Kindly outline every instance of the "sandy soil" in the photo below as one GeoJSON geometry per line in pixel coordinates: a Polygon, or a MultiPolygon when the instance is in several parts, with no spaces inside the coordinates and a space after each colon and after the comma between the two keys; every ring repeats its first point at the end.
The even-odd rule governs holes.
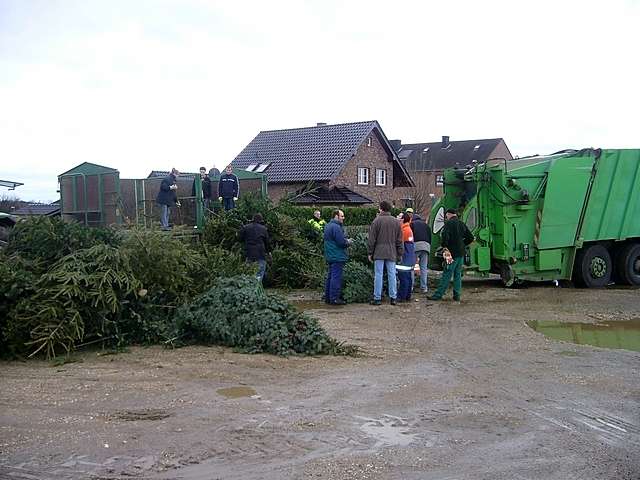
{"type": "MultiPolygon", "coordinates": [[[[336,338],[362,346],[367,355],[357,358],[287,358],[233,353],[230,349],[198,347],[170,350],[140,347],[119,355],[82,354],[80,362],[54,367],[43,361],[0,363],[0,479],[118,479],[127,478],[170,479],[457,479],[640,479],[640,353],[604,349],[549,340],[525,325],[528,320],[595,321],[593,317],[625,320],[640,319],[640,290],[582,290],[541,286],[509,291],[494,283],[467,281],[461,305],[448,300],[430,305],[423,299],[404,305],[327,307],[319,303],[313,312],[336,338]]],[[[309,300],[313,293],[297,292],[290,297],[309,300]]]]}

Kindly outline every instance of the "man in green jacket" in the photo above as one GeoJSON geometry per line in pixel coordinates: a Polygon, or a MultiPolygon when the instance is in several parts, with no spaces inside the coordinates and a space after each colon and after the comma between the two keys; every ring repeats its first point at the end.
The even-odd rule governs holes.
{"type": "Polygon", "coordinates": [[[454,301],[460,301],[461,297],[462,279],[462,270],[464,262],[465,250],[466,245],[468,245],[475,239],[465,224],[458,219],[457,212],[453,209],[446,210],[446,223],[442,229],[441,238],[441,245],[444,249],[445,264],[439,285],[434,295],[428,298],[435,301],[441,300],[448,288],[452,276],[453,274],[453,297],[454,301]]]}
{"type": "Polygon", "coordinates": [[[325,220],[321,218],[321,213],[319,210],[315,210],[312,218],[308,220],[308,223],[314,228],[317,233],[322,234],[323,231],[326,224],[325,220]]]}

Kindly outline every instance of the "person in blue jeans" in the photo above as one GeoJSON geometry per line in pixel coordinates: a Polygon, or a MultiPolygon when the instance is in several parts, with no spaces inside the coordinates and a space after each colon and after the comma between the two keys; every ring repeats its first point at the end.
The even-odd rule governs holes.
{"type": "Polygon", "coordinates": [[[420,290],[423,294],[428,292],[428,261],[431,245],[431,230],[428,224],[419,215],[414,214],[412,218],[411,225],[413,232],[416,258],[420,268],[420,290]]]}
{"type": "Polygon", "coordinates": [[[387,274],[389,295],[391,305],[396,305],[397,291],[396,261],[401,259],[404,251],[402,231],[400,222],[391,215],[391,204],[387,201],[381,201],[379,208],[379,214],[370,226],[368,238],[368,260],[374,263],[374,290],[371,305],[381,305],[383,278],[383,272],[386,268],[387,274]]]}
{"type": "Polygon", "coordinates": [[[342,282],[342,278],[344,266],[348,259],[348,254],[347,249],[352,240],[346,238],[343,225],[345,216],[343,210],[334,210],[332,213],[332,219],[324,228],[323,241],[324,239],[324,252],[325,258],[328,264],[328,268],[325,286],[325,302],[334,305],[343,305],[347,303],[341,298],[342,282]]]}
{"type": "Polygon", "coordinates": [[[256,277],[261,283],[266,272],[267,256],[269,255],[270,245],[269,235],[262,216],[259,212],[253,215],[253,221],[242,227],[239,233],[239,240],[244,243],[245,251],[247,262],[254,262],[258,264],[258,270],[256,277]]]}
{"type": "Polygon", "coordinates": [[[161,206],[161,217],[160,221],[162,230],[171,230],[169,222],[170,209],[175,206],[179,206],[179,202],[177,196],[177,191],[178,187],[176,181],[177,177],[179,173],[177,169],[173,168],[168,176],[162,180],[156,201],[161,206]]]}

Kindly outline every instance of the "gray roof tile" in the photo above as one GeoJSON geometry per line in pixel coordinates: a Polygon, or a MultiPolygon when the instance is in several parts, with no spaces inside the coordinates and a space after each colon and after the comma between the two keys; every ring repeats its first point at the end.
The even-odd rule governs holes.
{"type": "Polygon", "coordinates": [[[269,164],[264,172],[268,177],[268,182],[278,182],[323,181],[329,180],[339,173],[345,163],[355,154],[358,147],[375,127],[379,130],[382,138],[384,135],[377,121],[366,121],[332,125],[320,125],[312,127],[267,131],[260,132],[242,151],[232,162],[234,168],[244,169],[251,164],[269,164]]]}
{"type": "Polygon", "coordinates": [[[374,203],[372,200],[345,187],[336,187],[328,188],[323,186],[305,193],[293,199],[292,203],[301,204],[326,204],[339,205],[348,204],[357,205],[374,203]]]}
{"type": "Polygon", "coordinates": [[[447,148],[443,148],[443,142],[436,142],[412,144],[403,144],[398,154],[407,169],[411,171],[418,171],[439,170],[456,166],[456,164],[463,167],[475,160],[481,163],[486,161],[494,150],[503,139],[501,138],[496,138],[492,139],[469,140],[449,141],[447,148]],[[426,147],[428,150],[422,154],[426,147]]]}
{"type": "Polygon", "coordinates": [[[28,215],[40,215],[49,216],[58,215],[60,212],[60,204],[30,204],[17,209],[12,212],[13,215],[21,216],[28,215]]]}

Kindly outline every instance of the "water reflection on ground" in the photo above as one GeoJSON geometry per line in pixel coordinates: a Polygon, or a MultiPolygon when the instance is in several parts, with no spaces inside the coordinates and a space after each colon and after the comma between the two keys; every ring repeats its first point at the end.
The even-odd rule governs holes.
{"type": "Polygon", "coordinates": [[[554,339],[584,345],[591,345],[606,348],[623,349],[635,351],[640,351],[640,318],[623,321],[607,321],[594,324],[582,323],[568,323],[553,321],[531,321],[526,324],[536,331],[554,339]]]}

